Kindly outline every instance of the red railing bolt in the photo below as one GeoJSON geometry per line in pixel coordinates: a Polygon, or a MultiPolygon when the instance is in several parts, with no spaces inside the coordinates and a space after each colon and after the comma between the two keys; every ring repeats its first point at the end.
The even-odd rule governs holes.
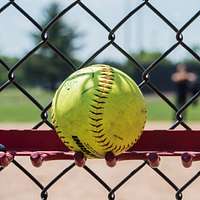
{"type": "Polygon", "coordinates": [[[0,165],[1,167],[5,167],[9,165],[11,163],[14,158],[14,156],[8,152],[0,152],[0,165]]]}
{"type": "Polygon", "coordinates": [[[74,157],[75,164],[79,167],[83,167],[85,165],[86,159],[86,158],[82,152],[75,152],[74,157]]]}
{"type": "Polygon", "coordinates": [[[116,165],[117,159],[113,153],[111,152],[107,152],[105,156],[105,158],[106,162],[109,167],[114,167],[116,165]]]}
{"type": "Polygon", "coordinates": [[[181,156],[182,163],[185,168],[187,168],[191,167],[193,159],[193,156],[189,153],[185,152],[187,153],[183,153],[181,156]]]}
{"type": "Polygon", "coordinates": [[[159,166],[160,162],[160,158],[158,154],[156,153],[148,153],[147,156],[147,160],[149,164],[152,168],[157,168],[159,166]]]}
{"type": "Polygon", "coordinates": [[[40,153],[36,152],[33,152],[30,157],[31,161],[33,166],[38,167],[40,167],[41,166],[43,162],[43,158],[40,153]]]}

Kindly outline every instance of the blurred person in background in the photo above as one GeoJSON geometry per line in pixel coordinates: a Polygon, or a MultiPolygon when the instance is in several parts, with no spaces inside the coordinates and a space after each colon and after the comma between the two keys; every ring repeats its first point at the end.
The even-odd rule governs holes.
{"type": "MultiPolygon", "coordinates": [[[[187,100],[189,95],[190,95],[190,92],[193,93],[193,91],[191,91],[191,85],[195,85],[193,84],[196,83],[197,77],[195,73],[190,72],[187,70],[187,66],[184,64],[178,64],[176,67],[176,72],[172,74],[171,78],[174,83],[175,83],[176,91],[176,98],[175,100],[177,109],[179,109],[185,104],[187,100]]],[[[185,112],[184,110],[183,116],[185,117],[185,112]]]]}

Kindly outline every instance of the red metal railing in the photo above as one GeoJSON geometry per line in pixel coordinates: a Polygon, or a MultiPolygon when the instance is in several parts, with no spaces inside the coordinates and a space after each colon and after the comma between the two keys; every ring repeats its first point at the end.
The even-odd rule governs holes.
{"type": "MultiPolygon", "coordinates": [[[[192,161],[196,161],[200,160],[200,131],[180,130],[148,130],[143,133],[139,141],[131,148],[126,152],[116,157],[109,152],[105,157],[106,162],[110,166],[114,166],[117,161],[128,160],[147,160],[152,167],[157,167],[160,161],[160,157],[165,156],[180,156],[182,161],[183,166],[188,167],[192,165],[192,161]]],[[[70,160],[74,160],[78,166],[83,166],[85,162],[84,156],[79,152],[74,153],[69,150],[61,141],[55,132],[51,130],[0,130],[0,143],[5,146],[5,149],[0,152],[0,165],[6,166],[13,160],[15,156],[30,156],[31,161],[34,166],[41,166],[43,161],[56,160],[66,159],[70,160]]]]}

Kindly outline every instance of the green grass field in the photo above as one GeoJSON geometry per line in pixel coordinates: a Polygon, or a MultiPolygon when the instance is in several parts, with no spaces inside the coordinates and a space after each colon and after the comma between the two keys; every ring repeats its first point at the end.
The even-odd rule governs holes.
{"type": "MultiPolygon", "coordinates": [[[[0,118],[0,122],[36,122],[40,120],[40,118],[41,110],[34,105],[26,96],[16,89],[12,88],[13,89],[7,89],[0,93],[0,114],[1,112],[0,118]]],[[[53,93],[47,92],[43,90],[36,88],[38,89],[28,89],[28,90],[33,97],[44,107],[50,102],[53,96],[53,93]]]]}
{"type": "MultiPolygon", "coordinates": [[[[0,123],[9,122],[36,122],[40,120],[40,114],[41,112],[39,108],[38,108],[18,90],[13,88],[9,88],[0,93],[0,123]]],[[[148,112],[148,120],[157,121],[172,121],[173,113],[172,109],[163,101],[158,97],[152,96],[154,97],[145,96],[148,112]]],[[[37,99],[40,104],[44,107],[50,102],[54,94],[37,88],[38,89],[30,89],[28,90],[35,99],[37,99]]],[[[191,105],[187,110],[187,121],[196,121],[200,120],[200,105],[194,106],[191,105]]]]}
{"type": "MultiPolygon", "coordinates": [[[[168,105],[168,104],[164,102],[161,98],[154,96],[156,97],[147,97],[149,96],[145,97],[147,103],[148,115],[148,120],[155,121],[172,121],[173,117],[174,117],[175,113],[168,105]]],[[[199,104],[195,106],[192,103],[186,110],[186,117],[187,121],[199,121],[200,119],[200,104],[199,104]]],[[[174,102],[174,98],[172,97],[169,99],[173,102],[174,102]]]]}

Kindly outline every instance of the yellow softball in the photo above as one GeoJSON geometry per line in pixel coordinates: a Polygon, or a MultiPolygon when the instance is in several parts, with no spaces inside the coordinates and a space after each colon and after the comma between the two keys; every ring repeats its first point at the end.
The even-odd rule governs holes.
{"type": "Polygon", "coordinates": [[[86,157],[91,158],[93,157],[100,158],[104,157],[107,152],[111,152],[117,155],[127,150],[139,139],[144,127],[146,119],[146,107],[143,96],[137,85],[128,75],[117,69],[107,65],[101,64],[97,64],[79,70],[70,75],[61,85],[56,92],[52,104],[52,121],[55,127],[57,133],[66,146],[72,150],[77,152],[82,151],[86,157]]]}

